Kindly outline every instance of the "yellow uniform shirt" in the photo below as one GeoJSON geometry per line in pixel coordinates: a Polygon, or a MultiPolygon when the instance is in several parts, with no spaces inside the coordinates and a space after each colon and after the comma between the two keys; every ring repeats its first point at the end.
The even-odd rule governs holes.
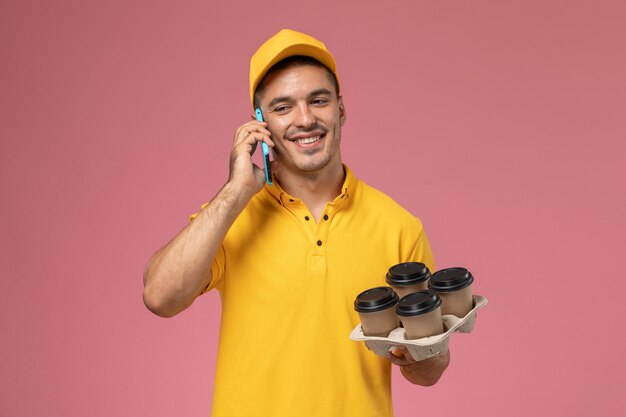
{"type": "Polygon", "coordinates": [[[400,262],[413,261],[425,262],[433,271],[433,257],[420,221],[384,194],[356,179],[348,168],[344,167],[346,176],[341,195],[327,205],[318,223],[302,202],[284,192],[276,182],[255,195],[230,229],[212,265],[212,280],[207,290],[217,288],[221,296],[222,312],[217,365],[214,387],[213,417],[237,417],[260,416],[285,417],[392,416],[390,363],[367,350],[364,344],[351,341],[348,334],[360,322],[353,305],[356,295],[368,288],[385,285],[385,275],[389,267],[400,262]]]}

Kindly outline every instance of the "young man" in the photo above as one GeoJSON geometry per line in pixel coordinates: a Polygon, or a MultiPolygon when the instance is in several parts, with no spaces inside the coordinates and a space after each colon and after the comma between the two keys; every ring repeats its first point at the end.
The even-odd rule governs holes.
{"type": "Polygon", "coordinates": [[[170,317],[187,308],[199,294],[217,287],[223,303],[212,416],[392,416],[390,364],[397,364],[408,381],[422,385],[434,385],[449,363],[448,353],[416,363],[406,350],[396,349],[383,359],[347,337],[360,320],[352,305],[357,294],[369,288],[385,285],[384,275],[390,266],[405,261],[421,261],[433,269],[432,253],[420,221],[382,193],[359,181],[341,159],[341,128],[346,120],[334,59],[322,42],[299,32],[284,29],[264,43],[251,59],[250,90],[253,105],[261,109],[266,122],[248,121],[236,131],[230,158],[230,174],[227,183],[178,235],[151,258],[144,276],[144,300],[147,307],[159,316],[170,317]],[[267,186],[263,170],[252,163],[252,156],[261,140],[272,148],[274,183],[267,186]]]}

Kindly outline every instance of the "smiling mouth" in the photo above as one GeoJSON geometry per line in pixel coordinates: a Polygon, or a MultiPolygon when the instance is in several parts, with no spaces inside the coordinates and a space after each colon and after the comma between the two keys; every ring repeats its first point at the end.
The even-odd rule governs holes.
{"type": "Polygon", "coordinates": [[[300,144],[310,144],[318,141],[325,135],[318,135],[316,136],[308,137],[294,140],[295,143],[300,144]]]}

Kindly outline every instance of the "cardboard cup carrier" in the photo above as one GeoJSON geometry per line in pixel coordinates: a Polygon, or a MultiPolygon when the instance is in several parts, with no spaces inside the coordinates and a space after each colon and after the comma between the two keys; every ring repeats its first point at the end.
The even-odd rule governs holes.
{"type": "MultiPolygon", "coordinates": [[[[350,339],[354,341],[362,341],[372,351],[378,355],[384,357],[392,346],[405,346],[415,360],[420,361],[444,353],[448,351],[449,339],[454,332],[471,333],[474,327],[478,310],[484,307],[488,302],[487,298],[479,295],[472,295],[470,288],[474,277],[464,268],[447,268],[452,271],[445,272],[439,276],[440,280],[435,280],[437,273],[447,270],[442,270],[432,275],[429,285],[431,291],[421,291],[421,295],[410,294],[397,301],[398,317],[403,319],[404,327],[396,327],[386,335],[380,336],[368,335],[364,333],[362,324],[358,324],[350,334],[350,339]],[[438,325],[432,325],[433,321],[426,321],[431,324],[425,327],[421,325],[413,326],[416,322],[409,322],[401,313],[414,313],[422,309],[433,308],[424,312],[428,314],[439,310],[439,306],[434,307],[439,297],[441,320],[443,327],[442,334],[438,325]],[[468,305],[468,292],[470,301],[468,305]]],[[[420,318],[420,314],[416,314],[409,318],[420,318]]]]}

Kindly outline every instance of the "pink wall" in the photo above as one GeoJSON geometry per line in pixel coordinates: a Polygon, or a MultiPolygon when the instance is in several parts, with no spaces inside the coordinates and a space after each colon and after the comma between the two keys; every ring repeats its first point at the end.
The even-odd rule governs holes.
{"type": "Polygon", "coordinates": [[[305,31],[322,38],[337,57],[348,118],[344,133],[344,159],[360,177],[391,195],[425,222],[440,267],[464,264],[476,274],[476,291],[491,299],[471,335],[455,335],[451,342],[452,366],[439,384],[430,388],[413,387],[394,374],[396,416],[430,415],[499,416],[608,416],[623,413],[626,361],[619,358],[626,349],[618,323],[626,311],[620,295],[626,290],[622,273],[624,254],[626,99],[626,8],[621,1],[400,1],[368,5],[364,1],[267,2],[73,1],[55,2],[3,1],[0,10],[0,326],[0,416],[208,416],[210,408],[219,311],[217,294],[205,295],[183,314],[167,321],[151,315],[141,303],[142,271],[150,255],[186,224],[187,215],[212,196],[226,178],[229,147],[235,128],[249,117],[247,63],[258,44],[283,26],[305,31]]]}

